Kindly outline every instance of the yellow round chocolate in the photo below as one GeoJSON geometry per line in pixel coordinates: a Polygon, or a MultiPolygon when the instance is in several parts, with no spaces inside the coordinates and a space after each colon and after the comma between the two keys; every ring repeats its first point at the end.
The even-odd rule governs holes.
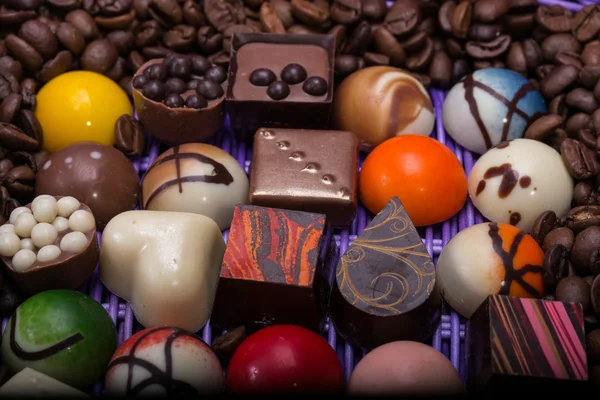
{"type": "Polygon", "coordinates": [[[104,76],[90,71],[73,71],[58,76],[46,84],[37,94],[37,105],[35,113],[43,129],[44,135],[43,148],[52,153],[79,142],[90,141],[104,145],[113,146],[115,142],[114,133],[115,122],[123,114],[132,115],[132,107],[129,99],[124,91],[115,82],[104,76]]]}

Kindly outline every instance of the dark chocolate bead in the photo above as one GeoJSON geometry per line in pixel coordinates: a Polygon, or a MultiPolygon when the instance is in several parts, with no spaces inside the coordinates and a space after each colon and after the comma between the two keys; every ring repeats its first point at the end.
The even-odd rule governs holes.
{"type": "Polygon", "coordinates": [[[165,96],[165,91],[164,84],[157,80],[153,80],[148,82],[143,86],[142,91],[143,95],[147,98],[156,101],[162,101],[165,96]]]}
{"type": "Polygon", "coordinates": [[[152,64],[145,69],[144,74],[148,76],[148,78],[152,80],[165,81],[167,77],[167,70],[165,66],[161,64],[152,64]]]}
{"type": "Polygon", "coordinates": [[[249,78],[249,82],[256,86],[268,86],[276,80],[276,76],[274,72],[269,69],[265,68],[258,68],[252,72],[249,78]]]}
{"type": "Polygon", "coordinates": [[[202,96],[198,94],[192,94],[187,98],[185,103],[186,107],[194,109],[201,109],[207,107],[208,103],[206,99],[202,96]]]}
{"type": "Polygon", "coordinates": [[[143,75],[139,75],[135,77],[132,82],[133,87],[137,89],[141,89],[149,80],[149,78],[147,76],[143,75]]]}
{"type": "Polygon", "coordinates": [[[174,77],[168,79],[165,84],[165,90],[166,94],[174,93],[179,94],[180,94],[186,91],[187,87],[186,83],[184,81],[179,78],[174,78],[174,77]]]}
{"type": "Polygon", "coordinates": [[[206,71],[212,67],[212,65],[209,60],[205,57],[201,56],[195,56],[191,58],[192,67],[194,74],[202,76],[206,73],[206,71]]]}
{"type": "Polygon", "coordinates": [[[298,84],[302,82],[307,79],[307,73],[304,67],[296,63],[293,63],[288,65],[282,70],[281,75],[281,79],[285,82],[291,85],[298,84]]]}
{"type": "Polygon", "coordinates": [[[202,80],[198,79],[191,79],[187,84],[187,89],[192,90],[196,90],[196,89],[200,81],[202,80]]]}
{"type": "Polygon", "coordinates": [[[271,98],[275,100],[280,100],[284,99],[289,96],[290,92],[290,88],[289,88],[288,84],[282,81],[275,81],[270,84],[267,89],[267,95],[271,98]]]}
{"type": "Polygon", "coordinates": [[[227,74],[224,68],[223,68],[219,66],[213,66],[205,72],[204,77],[209,80],[220,84],[226,81],[227,79],[227,74]]]}
{"type": "Polygon", "coordinates": [[[192,64],[189,58],[185,56],[181,56],[176,58],[170,63],[168,73],[169,71],[169,76],[179,78],[185,81],[189,80],[191,76],[192,72],[192,64]]]}
{"type": "Polygon", "coordinates": [[[303,83],[303,90],[308,94],[314,96],[320,96],[326,94],[328,89],[328,85],[325,79],[321,77],[310,77],[303,83]]]}
{"type": "Polygon", "coordinates": [[[166,97],[165,102],[164,102],[167,107],[172,108],[178,108],[183,107],[185,103],[183,99],[180,95],[175,93],[171,93],[166,97]]]}
{"type": "Polygon", "coordinates": [[[201,80],[198,84],[196,90],[198,94],[199,94],[208,100],[214,100],[224,95],[224,91],[221,85],[211,80],[201,80]]]}

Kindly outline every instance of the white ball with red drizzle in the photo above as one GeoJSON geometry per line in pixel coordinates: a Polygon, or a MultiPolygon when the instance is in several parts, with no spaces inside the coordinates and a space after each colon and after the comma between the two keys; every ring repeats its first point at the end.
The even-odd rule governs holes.
{"type": "Polygon", "coordinates": [[[217,147],[208,144],[198,143],[189,143],[172,148],[158,157],[149,169],[142,182],[142,208],[146,210],[188,212],[206,216],[214,220],[221,230],[227,229],[232,222],[234,206],[246,203],[248,194],[249,183],[246,173],[239,163],[228,153],[217,147]]]}
{"type": "Polygon", "coordinates": [[[516,139],[501,144],[485,153],[475,164],[468,177],[468,189],[471,200],[484,217],[493,222],[512,224],[526,232],[531,232],[534,221],[544,211],[554,211],[559,218],[564,216],[569,211],[573,194],[574,182],[565,166],[560,154],[544,143],[528,139],[516,139]]]}

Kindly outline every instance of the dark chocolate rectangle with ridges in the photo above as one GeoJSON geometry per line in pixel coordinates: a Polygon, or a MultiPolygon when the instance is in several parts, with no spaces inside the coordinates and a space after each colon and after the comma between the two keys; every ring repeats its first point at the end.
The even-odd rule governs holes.
{"type": "MultiPolygon", "coordinates": [[[[258,128],[265,127],[316,129],[328,129],[330,125],[330,116],[332,108],[334,77],[334,70],[333,65],[335,53],[335,38],[331,35],[319,35],[315,34],[299,35],[289,35],[258,33],[237,33],[232,36],[227,90],[226,95],[226,102],[233,131],[238,140],[250,142],[258,128]],[[316,45],[325,49],[328,55],[330,64],[329,75],[326,79],[328,83],[328,91],[325,99],[313,102],[273,101],[262,101],[236,99],[233,95],[233,89],[238,69],[236,54],[241,47],[249,43],[296,44],[316,45]]],[[[267,58],[264,68],[269,67],[267,58]]],[[[300,54],[297,61],[303,61],[300,54]]]]}

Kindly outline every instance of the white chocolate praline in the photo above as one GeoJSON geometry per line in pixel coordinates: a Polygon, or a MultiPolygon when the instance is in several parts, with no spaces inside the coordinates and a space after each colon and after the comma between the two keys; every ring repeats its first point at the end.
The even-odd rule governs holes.
{"type": "Polygon", "coordinates": [[[14,225],[15,222],[18,217],[21,213],[32,213],[31,209],[27,207],[18,207],[12,211],[9,217],[9,223],[14,225]]]}
{"type": "Polygon", "coordinates": [[[40,195],[34,198],[31,204],[31,205],[35,204],[41,200],[46,199],[54,199],[55,201],[55,197],[51,195],[45,194],[41,195],[40,195]]]}
{"type": "Polygon", "coordinates": [[[81,232],[70,232],[63,237],[60,242],[60,249],[63,251],[77,254],[82,253],[85,249],[88,243],[86,235],[81,232]]]}
{"type": "Polygon", "coordinates": [[[7,232],[0,235],[0,255],[7,257],[11,257],[15,255],[20,249],[20,238],[14,233],[7,232]]]}
{"type": "Polygon", "coordinates": [[[48,223],[40,223],[33,227],[31,234],[31,238],[33,243],[38,249],[47,245],[54,244],[58,236],[58,232],[54,226],[48,223]]]}
{"type": "Polygon", "coordinates": [[[69,221],[68,219],[64,217],[59,216],[55,218],[55,219],[52,223],[52,225],[56,228],[59,233],[69,229],[69,221]]]}
{"type": "Polygon", "coordinates": [[[38,222],[33,214],[27,213],[21,213],[17,218],[14,225],[14,230],[17,235],[22,238],[29,238],[31,234],[32,229],[36,226],[38,222]]]}
{"type": "Polygon", "coordinates": [[[51,223],[55,219],[58,214],[58,208],[56,199],[52,197],[48,197],[38,200],[36,203],[32,203],[31,208],[34,215],[37,221],[47,223],[51,223]]]}
{"type": "Polygon", "coordinates": [[[0,227],[0,235],[4,233],[15,233],[15,228],[13,224],[7,223],[1,226],[0,227]]]}
{"type": "Polygon", "coordinates": [[[167,151],[159,156],[146,175],[142,183],[142,208],[147,210],[162,211],[188,212],[207,216],[215,221],[221,230],[227,229],[232,222],[234,206],[247,202],[249,184],[247,175],[238,162],[230,154],[215,146],[199,143],[190,143],[178,146],[180,159],[159,163],[162,159],[173,154],[173,149],[167,151]],[[223,166],[226,171],[217,170],[215,166],[186,155],[194,156],[198,154],[223,166]],[[185,177],[210,177],[217,182],[207,182],[200,180],[185,182],[185,177]]]}
{"type": "Polygon", "coordinates": [[[68,221],[68,225],[71,230],[80,232],[87,233],[91,231],[95,228],[96,224],[95,220],[92,214],[85,210],[77,210],[71,214],[68,221]]]}
{"type": "Polygon", "coordinates": [[[206,324],[212,308],[225,248],[225,244],[219,228],[212,219],[198,214],[154,211],[130,211],[118,215],[109,222],[103,231],[100,250],[100,277],[105,286],[114,294],[131,302],[134,314],[140,323],[147,328],[157,326],[172,326],[195,332],[206,324]]]}
{"type": "Polygon", "coordinates": [[[488,219],[493,222],[512,224],[524,231],[531,232],[535,219],[544,211],[554,211],[559,218],[564,217],[571,207],[574,184],[573,179],[567,170],[560,154],[551,147],[541,142],[529,139],[515,139],[504,145],[491,149],[479,158],[473,167],[468,178],[468,191],[475,207],[488,219]]]}
{"type": "Polygon", "coordinates": [[[80,208],[80,201],[75,198],[70,196],[66,196],[58,200],[57,204],[58,206],[58,216],[65,218],[69,218],[74,212],[80,208]]]}
{"type": "Polygon", "coordinates": [[[37,258],[36,254],[32,251],[27,249],[21,249],[13,256],[12,261],[12,269],[18,272],[24,272],[36,262],[37,258]]]}
{"type": "Polygon", "coordinates": [[[22,249],[26,249],[34,251],[35,250],[35,246],[30,238],[24,238],[26,239],[21,239],[20,244],[20,248],[22,249]]]}
{"type": "Polygon", "coordinates": [[[37,261],[40,262],[47,262],[52,261],[59,257],[61,253],[61,252],[60,248],[54,245],[48,245],[43,247],[38,251],[37,256],[37,261]]]}

